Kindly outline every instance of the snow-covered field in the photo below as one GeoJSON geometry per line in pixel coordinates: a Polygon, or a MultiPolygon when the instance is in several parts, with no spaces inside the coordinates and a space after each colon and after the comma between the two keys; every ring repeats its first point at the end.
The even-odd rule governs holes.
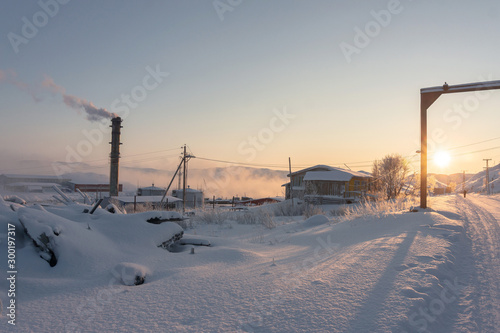
{"type": "Polygon", "coordinates": [[[156,225],[145,222],[151,213],[119,215],[99,210],[93,215],[82,213],[80,207],[49,208],[16,206],[14,211],[7,202],[0,202],[1,275],[0,298],[3,304],[0,318],[2,331],[41,332],[396,332],[500,332],[500,252],[500,196],[467,195],[466,199],[456,195],[432,198],[431,209],[417,212],[399,211],[334,216],[328,207],[324,215],[315,215],[307,219],[301,216],[270,216],[261,212],[257,217],[269,220],[264,224],[241,224],[251,218],[212,220],[218,223],[191,222],[183,235],[184,243],[199,243],[211,246],[175,245],[169,251],[157,246],[180,231],[172,221],[156,225]],[[23,232],[19,219],[32,230],[42,230],[38,224],[50,227],[58,253],[58,263],[52,268],[23,232]],[[9,324],[9,296],[7,237],[9,223],[16,225],[15,327],[9,324]],[[146,276],[143,284],[133,285],[135,275],[146,276]]]}

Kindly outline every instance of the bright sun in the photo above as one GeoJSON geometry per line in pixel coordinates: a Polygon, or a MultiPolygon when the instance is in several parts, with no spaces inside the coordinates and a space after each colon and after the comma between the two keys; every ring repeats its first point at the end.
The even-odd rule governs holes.
{"type": "Polygon", "coordinates": [[[434,161],[436,165],[443,168],[443,167],[447,167],[449,165],[451,158],[450,154],[448,152],[444,151],[439,151],[434,154],[434,161]]]}

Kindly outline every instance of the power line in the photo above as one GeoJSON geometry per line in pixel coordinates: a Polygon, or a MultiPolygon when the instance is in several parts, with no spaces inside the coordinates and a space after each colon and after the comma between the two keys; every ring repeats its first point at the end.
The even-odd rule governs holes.
{"type": "Polygon", "coordinates": [[[454,154],[451,156],[460,156],[472,154],[488,151],[498,149],[500,149],[500,146],[496,146],[496,147],[489,148],[480,150],[478,150],[470,152],[466,152],[462,153],[454,154]]]}
{"type": "Polygon", "coordinates": [[[222,163],[229,164],[240,165],[245,166],[264,167],[287,168],[286,167],[286,165],[282,164],[261,164],[247,163],[231,161],[222,160],[206,158],[202,157],[196,156],[196,159],[222,163]]]}
{"type": "Polygon", "coordinates": [[[475,145],[479,144],[496,140],[500,139],[500,137],[495,137],[497,138],[494,138],[478,142],[465,145],[452,148],[446,149],[449,151],[458,149],[475,145]]]}

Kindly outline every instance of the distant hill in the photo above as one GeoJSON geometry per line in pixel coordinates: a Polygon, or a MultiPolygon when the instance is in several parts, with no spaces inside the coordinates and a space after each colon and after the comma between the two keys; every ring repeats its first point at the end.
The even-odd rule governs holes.
{"type": "MultiPolygon", "coordinates": [[[[431,173],[427,175],[430,176],[434,176],[436,180],[440,182],[441,183],[448,185],[452,182],[456,183],[458,185],[462,183],[463,181],[463,173],[456,173],[448,175],[444,174],[435,174],[431,173]]],[[[474,174],[465,173],[465,177],[466,181],[470,179],[470,178],[474,176],[474,174]]]]}
{"type": "MultiPolygon", "coordinates": [[[[470,192],[486,192],[485,179],[486,171],[484,170],[472,176],[466,183],[466,189],[470,192]]],[[[489,168],[490,187],[492,193],[500,193],[500,164],[489,168]]],[[[457,191],[461,191],[461,188],[457,187],[457,191]]]]}

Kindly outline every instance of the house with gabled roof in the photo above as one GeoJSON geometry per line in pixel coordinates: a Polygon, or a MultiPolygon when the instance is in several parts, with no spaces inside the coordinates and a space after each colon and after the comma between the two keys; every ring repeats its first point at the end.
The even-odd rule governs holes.
{"type": "Polygon", "coordinates": [[[324,165],[318,165],[294,172],[288,175],[292,181],[283,185],[286,191],[286,198],[290,199],[291,197],[303,199],[307,202],[322,204],[353,201],[369,192],[372,176],[368,173],[355,171],[324,165]]]}

